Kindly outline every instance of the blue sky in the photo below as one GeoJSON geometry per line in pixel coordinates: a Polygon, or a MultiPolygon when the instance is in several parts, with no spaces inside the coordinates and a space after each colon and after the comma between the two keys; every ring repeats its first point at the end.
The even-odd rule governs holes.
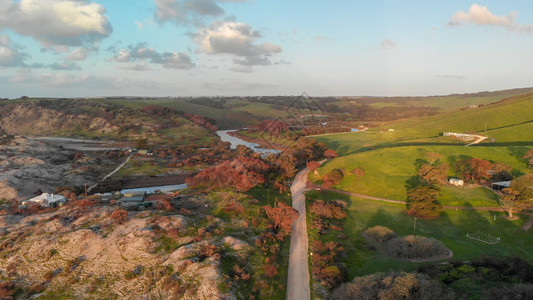
{"type": "Polygon", "coordinates": [[[1,0],[0,5],[0,97],[39,96],[68,97],[117,96],[284,95],[298,95],[305,91],[311,95],[321,96],[330,95],[412,96],[471,92],[533,86],[533,58],[533,1],[359,1],[201,0],[1,0]]]}

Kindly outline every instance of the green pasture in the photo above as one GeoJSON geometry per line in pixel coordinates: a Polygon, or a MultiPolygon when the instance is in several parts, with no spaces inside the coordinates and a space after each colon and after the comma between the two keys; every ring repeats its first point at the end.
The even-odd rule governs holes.
{"type": "MultiPolygon", "coordinates": [[[[453,260],[478,260],[484,257],[518,257],[533,263],[533,253],[530,248],[533,241],[533,234],[521,229],[523,223],[527,221],[529,216],[520,215],[519,219],[512,221],[506,220],[504,212],[499,212],[468,210],[444,210],[438,219],[432,220],[418,220],[414,231],[414,218],[406,214],[405,205],[380,202],[352,197],[330,192],[319,193],[314,191],[308,193],[308,198],[321,199],[328,201],[339,199],[348,202],[348,215],[343,221],[343,232],[330,230],[321,239],[326,241],[330,240],[342,243],[345,249],[344,256],[340,259],[346,266],[348,273],[348,278],[363,275],[390,270],[403,270],[407,271],[416,270],[422,263],[400,261],[380,256],[377,251],[369,249],[361,235],[363,231],[370,227],[378,225],[389,227],[401,236],[415,234],[438,239],[454,252],[453,260]],[[467,238],[465,233],[473,233],[478,231],[501,238],[501,242],[493,245],[467,238]],[[341,234],[347,235],[344,239],[339,238],[341,234]]],[[[313,240],[313,232],[309,238],[313,240]]]]}
{"type": "MultiPolygon", "coordinates": [[[[428,159],[428,153],[438,153],[443,156],[443,160],[451,165],[459,158],[482,158],[490,161],[508,164],[515,169],[513,174],[517,176],[528,172],[527,166],[520,158],[528,149],[521,147],[491,147],[473,146],[469,147],[447,146],[406,146],[381,149],[340,157],[323,164],[317,171],[319,175],[313,173],[309,175],[310,180],[320,184],[322,176],[334,169],[343,169],[348,172],[358,167],[365,171],[365,175],[361,176],[346,174],[343,179],[335,188],[342,190],[360,194],[405,201],[407,197],[406,190],[415,185],[419,167],[428,159]]],[[[474,206],[497,206],[497,196],[491,191],[482,187],[470,187],[467,183],[464,187],[444,186],[438,199],[444,205],[456,206],[466,202],[474,206]]],[[[451,178],[456,175],[451,167],[448,174],[451,178]]]]}

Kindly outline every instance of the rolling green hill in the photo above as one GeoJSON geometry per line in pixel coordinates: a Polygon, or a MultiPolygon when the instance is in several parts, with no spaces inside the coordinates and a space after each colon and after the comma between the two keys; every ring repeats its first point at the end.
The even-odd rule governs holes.
{"type": "MultiPolygon", "coordinates": [[[[446,137],[438,136],[443,132],[470,132],[488,136],[495,139],[496,145],[503,146],[517,145],[533,146],[533,134],[530,129],[533,123],[533,93],[514,97],[492,104],[470,109],[450,112],[431,116],[387,123],[379,127],[373,128],[365,132],[318,136],[319,141],[323,142],[329,147],[336,150],[342,155],[386,147],[395,147],[401,145],[418,144],[422,145],[434,143],[441,144],[461,144],[462,142],[446,137]],[[391,128],[395,131],[387,131],[391,128]],[[485,134],[485,125],[487,130],[485,134]]],[[[491,143],[490,138],[481,145],[487,145],[491,143]]]]}

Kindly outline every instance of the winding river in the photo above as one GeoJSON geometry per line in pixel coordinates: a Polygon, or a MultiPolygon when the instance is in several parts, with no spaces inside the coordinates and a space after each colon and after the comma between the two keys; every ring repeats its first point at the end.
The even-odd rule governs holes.
{"type": "Polygon", "coordinates": [[[229,132],[235,132],[239,130],[220,130],[215,133],[220,137],[223,142],[229,142],[231,145],[230,149],[235,149],[239,145],[243,145],[262,155],[267,155],[280,152],[279,150],[271,149],[265,149],[257,147],[260,145],[254,143],[248,142],[241,139],[240,138],[229,135],[229,132]]]}

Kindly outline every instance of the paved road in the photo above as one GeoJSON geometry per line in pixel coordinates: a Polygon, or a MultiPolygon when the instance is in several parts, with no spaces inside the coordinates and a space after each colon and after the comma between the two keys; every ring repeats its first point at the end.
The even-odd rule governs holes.
{"type": "Polygon", "coordinates": [[[287,300],[305,300],[310,299],[310,295],[308,259],[308,240],[306,222],[305,200],[304,193],[306,189],[307,175],[309,170],[306,168],[297,174],[291,187],[292,199],[292,205],[294,209],[298,210],[299,216],[297,220],[293,223],[291,236],[289,262],[287,289],[287,300]]]}

